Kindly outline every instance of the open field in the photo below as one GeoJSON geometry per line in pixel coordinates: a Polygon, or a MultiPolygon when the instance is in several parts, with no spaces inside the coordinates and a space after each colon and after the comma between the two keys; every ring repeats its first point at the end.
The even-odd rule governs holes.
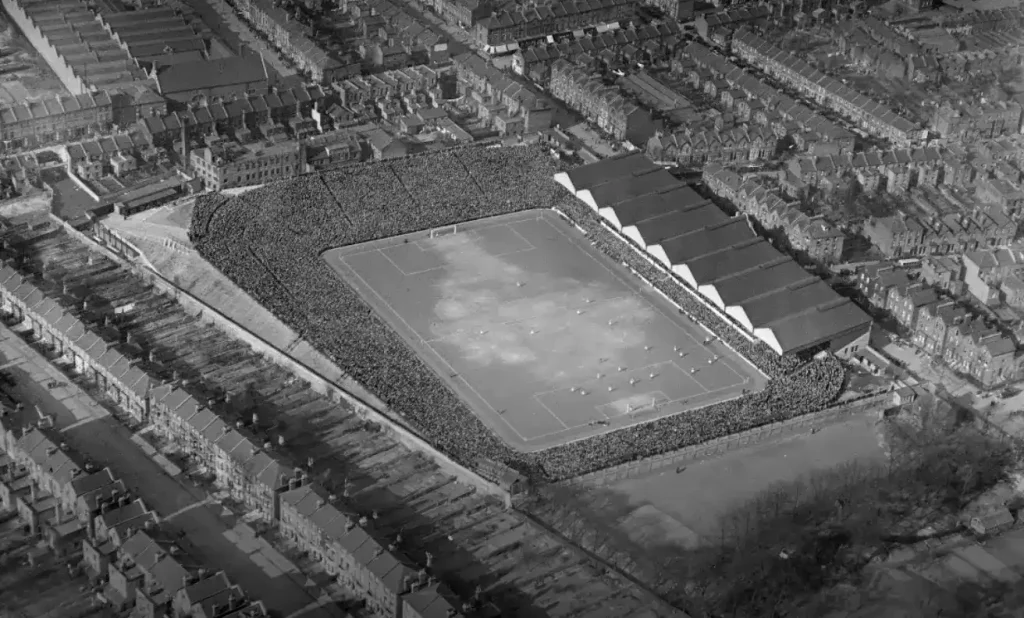
{"type": "Polygon", "coordinates": [[[713,537],[718,531],[722,515],[777,483],[793,481],[816,470],[823,470],[854,461],[880,461],[884,456],[875,427],[877,413],[863,413],[825,428],[814,434],[808,433],[731,452],[720,457],[692,464],[680,472],[668,469],[646,477],[631,478],[605,488],[621,495],[638,508],[649,505],[667,516],[660,519],[682,527],[690,532],[695,541],[713,537]]]}
{"type": "Polygon", "coordinates": [[[743,390],[759,390],[765,382],[763,375],[724,345],[703,343],[710,336],[701,326],[681,315],[658,292],[641,286],[637,278],[589,245],[584,236],[550,211],[529,211],[460,225],[457,233],[430,238],[421,233],[327,251],[323,258],[459,393],[486,425],[512,447],[527,451],[539,450],[740,396],[743,390]]]}
{"type": "MultiPolygon", "coordinates": [[[[418,564],[425,564],[427,551],[432,555],[432,573],[468,599],[478,587],[510,616],[534,618],[577,616],[619,618],[647,616],[652,611],[648,597],[624,582],[601,572],[586,558],[512,510],[457,483],[435,465],[398,443],[387,433],[361,420],[352,409],[314,394],[307,385],[226,334],[185,312],[177,302],[156,292],[139,275],[95,253],[63,231],[35,229],[23,248],[29,259],[24,271],[48,273],[38,283],[68,310],[86,320],[79,300],[87,295],[93,308],[134,305],[116,325],[121,333],[130,333],[137,350],[155,351],[152,362],[140,351],[138,365],[150,374],[168,380],[175,371],[197,399],[204,400],[226,392],[241,400],[248,400],[285,440],[287,455],[296,462],[315,461],[313,475],[337,483],[348,482],[349,494],[346,507],[361,514],[379,514],[373,529],[384,539],[392,539],[401,531],[405,553],[418,564]],[[64,294],[57,280],[68,283],[68,295],[64,294]]],[[[34,226],[48,219],[39,217],[20,221],[34,226]]]]}

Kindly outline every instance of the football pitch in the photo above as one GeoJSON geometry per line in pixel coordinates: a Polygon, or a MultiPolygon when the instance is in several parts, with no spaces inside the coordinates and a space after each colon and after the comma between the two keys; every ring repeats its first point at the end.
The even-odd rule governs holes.
{"type": "Polygon", "coordinates": [[[512,447],[528,453],[698,408],[763,388],[767,379],[744,359],[711,337],[711,333],[679,312],[667,299],[596,249],[582,233],[551,210],[535,210],[457,225],[434,236],[424,232],[329,250],[322,257],[451,386],[483,422],[512,447]]]}

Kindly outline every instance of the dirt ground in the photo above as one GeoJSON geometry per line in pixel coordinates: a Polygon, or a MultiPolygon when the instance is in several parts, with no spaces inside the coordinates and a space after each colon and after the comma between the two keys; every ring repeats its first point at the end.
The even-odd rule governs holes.
{"type": "Polygon", "coordinates": [[[658,525],[662,528],[676,528],[675,537],[707,538],[718,532],[719,517],[775,484],[796,480],[814,470],[824,470],[847,462],[881,460],[884,456],[876,428],[877,414],[865,413],[823,429],[815,434],[805,434],[732,452],[715,459],[692,464],[680,472],[670,469],[645,477],[625,480],[609,487],[636,508],[650,506],[660,512],[658,525]]]}

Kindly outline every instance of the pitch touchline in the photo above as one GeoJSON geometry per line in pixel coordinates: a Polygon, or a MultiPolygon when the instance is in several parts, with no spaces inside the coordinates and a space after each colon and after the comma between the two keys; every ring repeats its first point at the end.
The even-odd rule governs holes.
{"type": "MultiPolygon", "coordinates": [[[[601,435],[617,431],[638,425],[659,420],[666,417],[676,415],[706,407],[702,405],[698,407],[685,408],[678,411],[659,415],[653,418],[640,420],[636,422],[620,426],[610,427],[595,435],[601,435]]],[[[579,425],[529,438],[523,440],[529,443],[534,441],[564,433],[568,431],[574,431],[589,425],[585,423],[579,425]]],[[[730,385],[713,391],[707,391],[694,397],[708,398],[734,387],[734,385],[730,385]]],[[[682,399],[677,399],[663,403],[662,406],[669,406],[684,400],[682,399]]],[[[592,437],[593,436],[582,436],[564,444],[567,444],[592,437]]],[[[612,419],[602,412],[607,421],[612,419]]],[[[560,423],[565,427],[565,423],[559,418],[560,423]]],[[[612,402],[600,405],[607,406],[612,402]]],[[[732,399],[738,398],[743,395],[741,394],[732,399]]],[[[616,418],[624,418],[620,416],[616,418]]]]}
{"type": "MultiPolygon", "coordinates": [[[[534,400],[542,406],[557,422],[563,426],[564,430],[568,430],[572,429],[539,398],[537,394],[534,395],[534,400]]],[[[524,441],[528,442],[530,441],[524,438],[524,441]]]]}
{"type": "MultiPolygon", "coordinates": [[[[411,236],[416,236],[430,231],[425,229],[403,235],[368,241],[347,247],[337,247],[326,250],[324,254],[334,251],[339,253],[340,257],[357,256],[378,251],[382,248],[386,249],[394,246],[398,246],[407,243],[399,241],[411,236]],[[374,247],[356,251],[344,251],[350,248],[364,245],[374,247]]],[[[466,234],[488,229],[502,227],[509,227],[514,222],[503,222],[487,223],[476,221],[459,225],[471,225],[466,234]]],[[[531,215],[527,213],[515,213],[506,216],[525,215],[516,219],[515,223],[532,220],[545,220],[542,212],[531,215]]],[[[421,241],[415,240],[413,244],[421,241]]]]}
{"type": "MultiPolygon", "coordinates": [[[[545,220],[546,224],[576,246],[619,281],[632,289],[631,282],[624,279],[616,272],[592,255],[588,249],[566,234],[556,226],[545,220]]],[[[658,306],[654,303],[647,301],[650,306],[672,323],[675,327],[679,329],[697,345],[697,340],[689,330],[670,317],[658,306]]],[[[719,336],[707,326],[693,319],[686,315],[686,320],[715,338],[719,336]]],[[[743,361],[754,367],[755,371],[762,373],[749,361],[726,343],[726,347],[743,361]]],[[[736,376],[742,378],[739,372],[729,363],[725,363],[736,376]]],[[[655,288],[655,292],[665,296],[661,291],[655,288]]]]}

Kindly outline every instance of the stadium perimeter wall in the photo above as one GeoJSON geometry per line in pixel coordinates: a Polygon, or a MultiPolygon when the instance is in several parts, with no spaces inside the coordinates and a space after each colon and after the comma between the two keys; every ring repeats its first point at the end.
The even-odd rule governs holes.
{"type": "Polygon", "coordinates": [[[172,296],[188,311],[195,312],[203,323],[210,324],[246,343],[256,352],[265,356],[307,382],[314,391],[336,402],[349,404],[361,418],[377,423],[385,428],[397,440],[407,447],[430,458],[446,473],[484,493],[499,498],[508,508],[512,499],[510,493],[501,487],[455,462],[437,450],[398,420],[382,413],[321,376],[317,373],[254,334],[245,329],[202,301],[177,287],[149,268],[127,260],[51,213],[51,218],[62,226],[67,233],[119,263],[126,265],[161,291],[172,296]]]}
{"type": "Polygon", "coordinates": [[[686,447],[677,451],[622,464],[563,481],[567,484],[586,484],[599,486],[646,475],[666,467],[674,467],[712,458],[737,449],[756,445],[771,439],[794,435],[832,423],[844,417],[876,407],[892,398],[891,391],[865,396],[813,413],[759,427],[697,445],[686,447]]]}

